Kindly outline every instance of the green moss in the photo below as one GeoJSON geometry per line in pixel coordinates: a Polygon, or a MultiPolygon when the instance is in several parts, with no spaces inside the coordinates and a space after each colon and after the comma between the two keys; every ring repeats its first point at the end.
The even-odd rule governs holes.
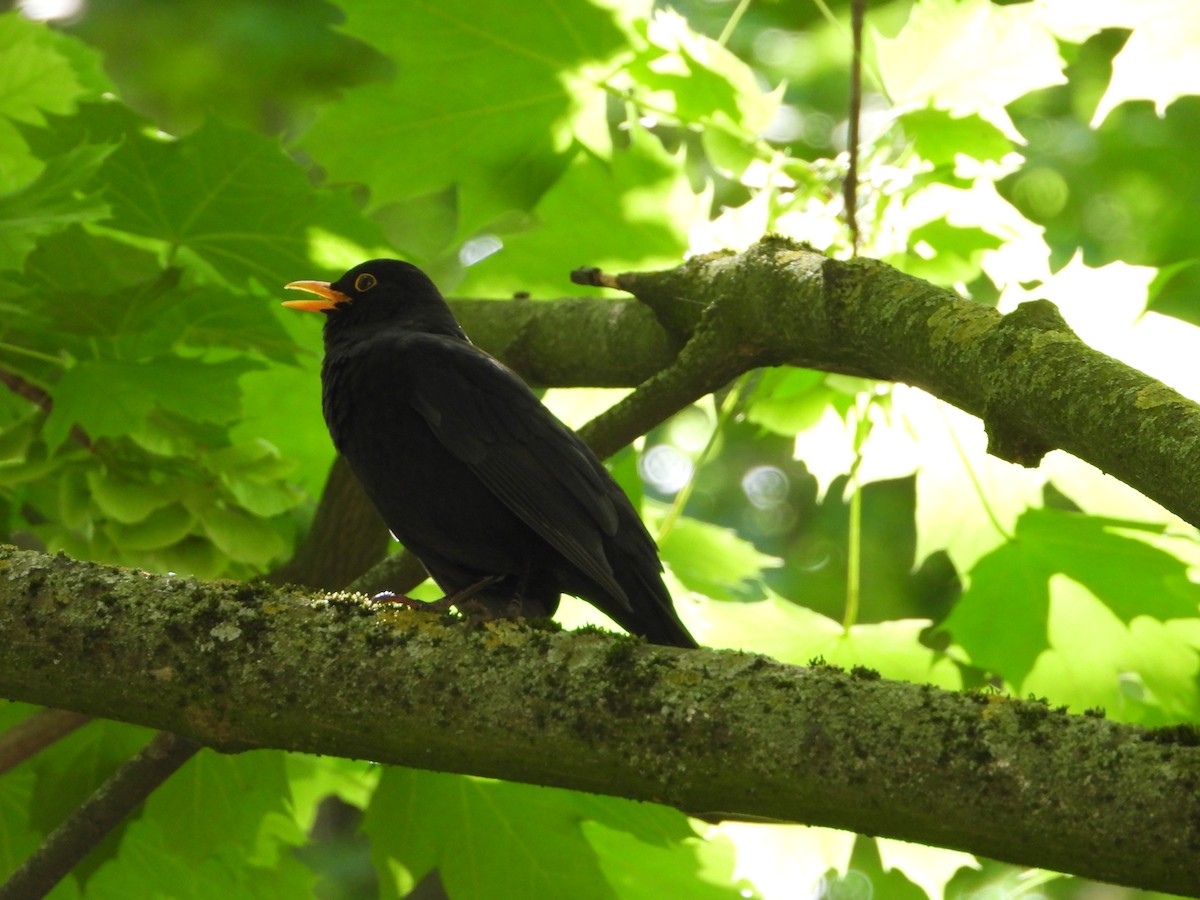
{"type": "Polygon", "coordinates": [[[1161,727],[1148,730],[1143,736],[1143,740],[1161,744],[1166,744],[1193,747],[1200,746],[1200,726],[1192,723],[1180,723],[1175,725],[1161,727]]]}

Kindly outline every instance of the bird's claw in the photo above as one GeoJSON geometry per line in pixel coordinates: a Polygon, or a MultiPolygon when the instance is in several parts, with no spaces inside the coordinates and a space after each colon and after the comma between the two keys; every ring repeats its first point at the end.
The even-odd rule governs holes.
{"type": "Polygon", "coordinates": [[[372,602],[392,603],[415,611],[446,614],[454,604],[454,597],[444,597],[435,601],[425,601],[409,597],[405,595],[397,595],[389,591],[383,591],[372,596],[372,602]]]}
{"type": "Polygon", "coordinates": [[[483,578],[467,587],[434,601],[424,601],[386,591],[375,594],[372,601],[394,603],[416,611],[443,614],[448,614],[453,607],[458,607],[460,611],[468,612],[464,607],[476,607],[482,609],[482,604],[470,603],[472,597],[482,589],[500,580],[503,576],[491,575],[483,578]]]}

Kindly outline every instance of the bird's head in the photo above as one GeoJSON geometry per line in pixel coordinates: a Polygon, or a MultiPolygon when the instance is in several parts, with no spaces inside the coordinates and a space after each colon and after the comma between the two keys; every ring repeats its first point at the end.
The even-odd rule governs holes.
{"type": "Polygon", "coordinates": [[[409,263],[392,259],[373,259],[353,267],[334,282],[305,280],[291,282],[284,287],[313,293],[317,298],[285,301],[282,305],[299,310],[326,313],[326,336],[392,326],[461,338],[465,336],[437,287],[420,269],[409,263]]]}

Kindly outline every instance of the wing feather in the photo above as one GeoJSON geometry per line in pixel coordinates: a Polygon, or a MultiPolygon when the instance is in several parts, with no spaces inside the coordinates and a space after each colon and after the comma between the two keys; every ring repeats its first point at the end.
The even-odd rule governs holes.
{"type": "Polygon", "coordinates": [[[618,582],[604,548],[604,539],[616,537],[621,521],[620,505],[629,503],[582,440],[550,413],[514,373],[476,347],[439,336],[423,336],[407,343],[404,367],[409,376],[409,399],[446,451],[468,465],[491,492],[552,546],[627,609],[631,609],[629,598],[618,582]]]}

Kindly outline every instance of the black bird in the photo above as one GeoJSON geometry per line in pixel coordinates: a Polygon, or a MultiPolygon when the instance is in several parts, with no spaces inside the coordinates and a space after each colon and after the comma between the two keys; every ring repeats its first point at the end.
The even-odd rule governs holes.
{"type": "Polygon", "coordinates": [[[662,580],[657,548],[628,499],[589,448],[545,407],[516,374],[470,342],[433,282],[415,266],[398,260],[376,259],[355,266],[335,282],[295,281],[286,286],[315,294],[321,299],[286,301],[290,308],[324,312],[323,413],[335,447],[346,459],[395,537],[418,556],[450,602],[469,602],[492,616],[551,616],[564,592],[588,601],[626,629],[655,643],[685,647],[698,646],[677,616],[662,580]]]}

